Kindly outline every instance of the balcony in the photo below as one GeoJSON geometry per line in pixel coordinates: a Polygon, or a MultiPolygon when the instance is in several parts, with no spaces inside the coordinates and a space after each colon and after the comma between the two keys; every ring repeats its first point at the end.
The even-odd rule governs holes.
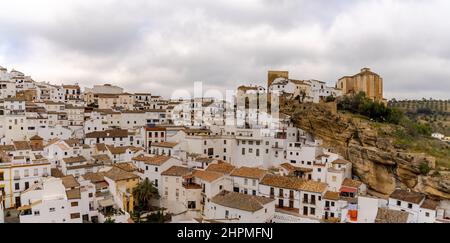
{"type": "Polygon", "coordinates": [[[13,179],[16,180],[20,180],[21,178],[21,176],[14,176],[13,179]]]}

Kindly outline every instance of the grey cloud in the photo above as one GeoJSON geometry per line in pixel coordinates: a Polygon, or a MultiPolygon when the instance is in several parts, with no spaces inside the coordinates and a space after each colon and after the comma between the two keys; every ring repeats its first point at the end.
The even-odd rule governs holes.
{"type": "Polygon", "coordinates": [[[107,82],[119,84],[132,91],[146,90],[167,95],[175,89],[184,88],[191,89],[194,81],[203,81],[211,87],[233,88],[240,84],[250,82],[264,84],[267,69],[290,70],[294,78],[306,79],[311,78],[322,79],[331,85],[342,76],[356,73],[361,67],[368,66],[384,77],[386,94],[390,97],[418,97],[434,94],[439,98],[449,98],[450,84],[450,36],[446,14],[450,8],[448,1],[387,1],[379,0],[357,1],[353,0],[331,1],[286,0],[212,1],[204,0],[130,1],[103,0],[89,5],[82,1],[68,1],[67,7],[60,7],[44,18],[36,19],[32,16],[19,17],[15,11],[0,12],[0,61],[2,66],[18,65],[22,70],[40,79],[66,83],[75,80],[84,85],[107,82]]]}

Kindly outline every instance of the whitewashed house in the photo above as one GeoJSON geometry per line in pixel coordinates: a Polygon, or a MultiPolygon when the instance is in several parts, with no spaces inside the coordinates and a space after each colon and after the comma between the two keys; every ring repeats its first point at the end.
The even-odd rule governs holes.
{"type": "Polygon", "coordinates": [[[204,213],[206,219],[226,223],[270,223],[274,217],[275,211],[275,200],[269,198],[224,191],[217,195],[210,200],[206,202],[204,213]]]}

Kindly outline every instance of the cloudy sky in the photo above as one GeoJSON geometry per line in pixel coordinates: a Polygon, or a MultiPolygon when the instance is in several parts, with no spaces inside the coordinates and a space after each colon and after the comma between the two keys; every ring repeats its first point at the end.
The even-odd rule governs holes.
{"type": "Polygon", "coordinates": [[[366,66],[384,77],[386,98],[415,98],[430,97],[450,99],[450,22],[448,18],[450,11],[450,0],[440,0],[264,0],[134,0],[130,1],[108,0],[0,0],[0,65],[9,68],[15,68],[32,76],[36,80],[57,83],[77,82],[85,86],[105,82],[120,85],[131,91],[145,91],[166,95],[177,89],[192,89],[194,81],[203,81],[207,88],[231,89],[243,83],[265,84],[268,69],[290,70],[292,79],[319,79],[334,85],[337,79],[345,75],[354,74],[366,66]]]}

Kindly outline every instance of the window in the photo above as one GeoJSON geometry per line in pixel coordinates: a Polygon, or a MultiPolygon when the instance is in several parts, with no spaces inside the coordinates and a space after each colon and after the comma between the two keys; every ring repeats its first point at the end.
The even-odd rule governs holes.
{"type": "Polygon", "coordinates": [[[89,198],[91,198],[93,197],[93,193],[89,193],[88,197],[89,195],[89,198]]]}
{"type": "Polygon", "coordinates": [[[55,212],[55,208],[51,208],[50,207],[49,212],[55,212]]]}
{"type": "Polygon", "coordinates": [[[315,208],[310,208],[310,213],[311,215],[315,215],[315,208]]]}
{"type": "Polygon", "coordinates": [[[76,219],[80,218],[80,213],[72,213],[74,214],[70,214],[71,219],[76,219]]]}
{"type": "Polygon", "coordinates": [[[229,217],[229,212],[227,209],[225,212],[225,218],[228,219],[229,217]]]}
{"type": "Polygon", "coordinates": [[[20,188],[20,184],[19,183],[15,183],[15,190],[19,190],[20,188]]]}
{"type": "Polygon", "coordinates": [[[248,179],[246,177],[244,180],[244,185],[247,185],[248,183],[248,179]]]}
{"type": "Polygon", "coordinates": [[[409,203],[408,206],[409,209],[412,209],[413,208],[413,204],[409,203]]]}
{"type": "Polygon", "coordinates": [[[4,172],[0,172],[0,181],[4,181],[4,172]]]}
{"type": "Polygon", "coordinates": [[[40,211],[34,211],[34,215],[37,216],[41,215],[40,214],[40,211]]]}
{"type": "Polygon", "coordinates": [[[155,167],[155,172],[158,172],[158,167],[155,167]]]}
{"type": "Polygon", "coordinates": [[[256,156],[260,157],[258,156],[260,156],[260,150],[258,149],[256,149],[256,156]]]}
{"type": "Polygon", "coordinates": [[[78,202],[71,202],[71,207],[77,207],[78,206],[78,202]]]}
{"type": "Polygon", "coordinates": [[[155,179],[154,186],[157,187],[158,187],[158,179],[155,179]]]}
{"type": "Polygon", "coordinates": [[[428,212],[426,212],[425,215],[426,217],[430,217],[430,213],[428,212]]]}
{"type": "Polygon", "coordinates": [[[401,206],[401,201],[397,201],[397,206],[401,206]]]}
{"type": "Polygon", "coordinates": [[[196,202],[194,201],[188,201],[188,209],[196,209],[196,202]]]}
{"type": "Polygon", "coordinates": [[[252,181],[252,185],[255,186],[256,186],[256,180],[254,178],[252,181]]]}
{"type": "Polygon", "coordinates": [[[242,155],[245,155],[245,148],[242,148],[242,155]]]}

